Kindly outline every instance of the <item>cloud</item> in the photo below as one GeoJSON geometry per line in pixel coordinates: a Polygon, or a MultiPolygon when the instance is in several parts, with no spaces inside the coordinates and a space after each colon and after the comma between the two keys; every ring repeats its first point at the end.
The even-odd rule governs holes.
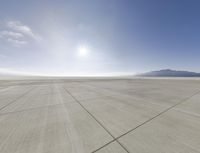
{"type": "Polygon", "coordinates": [[[19,46],[24,45],[28,43],[27,41],[14,39],[10,38],[8,38],[7,41],[12,43],[16,46],[19,46]]]}
{"type": "Polygon", "coordinates": [[[3,39],[8,42],[13,44],[14,46],[18,46],[25,45],[29,43],[34,40],[37,41],[41,40],[41,37],[36,33],[28,26],[24,24],[23,24],[19,21],[10,21],[6,22],[6,23],[3,31],[0,31],[0,38],[3,39]]]}
{"type": "Polygon", "coordinates": [[[7,27],[8,27],[13,30],[21,33],[34,39],[37,40],[39,39],[39,36],[33,32],[33,30],[28,26],[24,24],[23,24],[19,21],[8,21],[7,23],[7,27]]]}
{"type": "Polygon", "coordinates": [[[10,31],[2,31],[0,34],[1,37],[5,37],[9,38],[10,37],[14,39],[24,38],[23,37],[25,36],[21,33],[10,31]]]}

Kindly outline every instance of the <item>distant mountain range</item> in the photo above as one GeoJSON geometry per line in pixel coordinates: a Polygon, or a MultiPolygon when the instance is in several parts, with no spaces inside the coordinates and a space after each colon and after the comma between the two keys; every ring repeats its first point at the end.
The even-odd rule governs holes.
{"type": "Polygon", "coordinates": [[[136,76],[149,77],[200,77],[200,73],[185,71],[178,71],[169,69],[165,69],[163,70],[153,71],[149,72],[136,75],[136,76]]]}

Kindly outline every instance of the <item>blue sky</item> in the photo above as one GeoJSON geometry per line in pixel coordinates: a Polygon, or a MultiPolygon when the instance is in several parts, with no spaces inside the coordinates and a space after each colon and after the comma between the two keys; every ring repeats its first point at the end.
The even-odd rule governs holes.
{"type": "Polygon", "coordinates": [[[200,56],[200,1],[196,0],[97,0],[29,0],[0,0],[0,72],[14,72],[49,75],[86,75],[121,74],[134,74],[134,73],[167,68],[200,72],[200,64],[199,60],[200,56]]]}

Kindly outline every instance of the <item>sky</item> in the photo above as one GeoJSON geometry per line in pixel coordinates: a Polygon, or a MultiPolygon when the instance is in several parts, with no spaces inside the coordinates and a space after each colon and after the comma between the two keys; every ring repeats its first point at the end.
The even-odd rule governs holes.
{"type": "Polygon", "coordinates": [[[186,70],[200,72],[200,0],[0,0],[0,73],[18,73],[44,75],[110,75],[133,74],[154,70],[165,69],[186,70]]]}

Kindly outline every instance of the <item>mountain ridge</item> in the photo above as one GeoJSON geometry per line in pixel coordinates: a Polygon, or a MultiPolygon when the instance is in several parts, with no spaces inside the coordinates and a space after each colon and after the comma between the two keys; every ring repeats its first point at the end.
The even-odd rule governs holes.
{"type": "Polygon", "coordinates": [[[144,73],[138,74],[135,76],[150,77],[200,77],[200,73],[188,71],[183,71],[168,69],[161,69],[163,70],[152,71],[144,73]]]}

